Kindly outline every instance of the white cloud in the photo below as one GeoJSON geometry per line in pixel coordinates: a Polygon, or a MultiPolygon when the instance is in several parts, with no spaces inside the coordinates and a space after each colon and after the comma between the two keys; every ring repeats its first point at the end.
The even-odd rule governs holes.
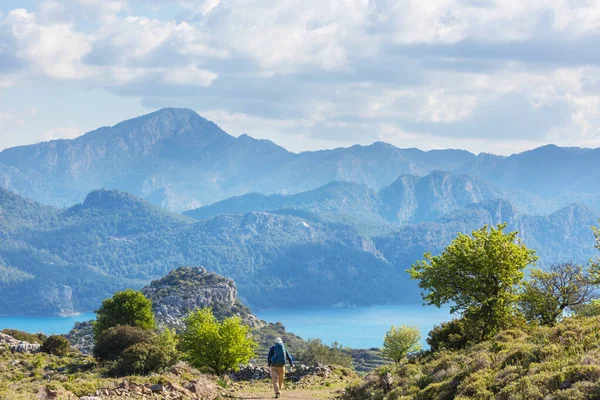
{"type": "Polygon", "coordinates": [[[195,66],[187,66],[189,67],[179,68],[165,69],[164,74],[164,78],[165,82],[179,85],[208,86],[217,78],[217,75],[209,71],[201,69],[195,66]]]}
{"type": "Polygon", "coordinates": [[[60,139],[71,139],[75,138],[79,136],[83,133],[80,129],[72,127],[65,128],[57,128],[51,129],[43,133],[41,139],[43,141],[48,141],[60,139]]]}
{"type": "Polygon", "coordinates": [[[41,0],[38,9],[5,10],[0,16],[0,88],[39,81],[67,83],[81,88],[106,89],[118,96],[141,97],[145,104],[185,105],[199,109],[238,132],[247,124],[258,134],[298,147],[373,141],[387,136],[396,144],[443,145],[477,143],[474,148],[484,147],[486,139],[498,151],[551,140],[565,144],[596,143],[600,118],[600,58],[596,51],[600,33],[600,0],[571,1],[567,0],[345,0],[333,1],[311,0],[178,0],[179,10],[163,17],[155,10],[144,15],[144,6],[166,10],[174,4],[163,0],[41,0]]]}
{"type": "Polygon", "coordinates": [[[11,50],[21,59],[28,62],[32,73],[37,73],[55,79],[82,79],[90,76],[88,67],[81,63],[82,57],[89,51],[90,47],[86,35],[75,31],[67,24],[40,25],[35,14],[23,9],[18,9],[10,12],[1,22],[1,27],[12,33],[11,38],[14,42],[15,48],[11,50]]]}

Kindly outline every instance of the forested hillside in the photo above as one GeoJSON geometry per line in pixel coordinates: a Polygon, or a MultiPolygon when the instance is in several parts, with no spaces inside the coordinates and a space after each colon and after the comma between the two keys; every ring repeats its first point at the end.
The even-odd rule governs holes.
{"type": "Polygon", "coordinates": [[[511,229],[519,229],[526,243],[537,249],[543,263],[568,260],[586,260],[593,255],[593,236],[590,228],[597,221],[598,213],[583,206],[574,205],[545,217],[524,216],[504,200],[490,200],[467,206],[464,210],[451,212],[433,221],[402,226],[390,235],[372,237],[343,222],[344,218],[335,221],[303,210],[221,215],[199,221],[163,210],[133,196],[117,191],[101,190],[90,193],[83,203],[64,210],[43,206],[2,190],[0,196],[2,239],[0,246],[1,273],[0,314],[53,314],[95,309],[100,300],[125,287],[139,288],[151,280],[183,265],[200,265],[237,281],[241,298],[253,307],[268,307],[272,295],[281,294],[281,306],[318,306],[412,302],[418,302],[418,289],[404,271],[427,250],[436,251],[442,248],[460,231],[465,232],[482,226],[507,221],[511,229]]]}

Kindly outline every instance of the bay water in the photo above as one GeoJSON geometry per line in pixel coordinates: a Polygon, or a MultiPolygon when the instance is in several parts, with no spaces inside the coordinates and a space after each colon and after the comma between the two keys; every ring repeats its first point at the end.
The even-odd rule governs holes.
{"type": "Polygon", "coordinates": [[[88,321],[95,318],[95,313],[82,313],[73,316],[63,317],[22,316],[0,316],[0,330],[7,328],[16,329],[31,333],[43,333],[47,335],[58,334],[66,334],[71,330],[76,322],[88,321]]]}
{"type": "MultiPolygon", "coordinates": [[[[425,338],[434,325],[450,320],[452,316],[447,308],[426,307],[419,304],[405,304],[403,305],[382,305],[367,307],[345,308],[324,307],[320,308],[288,308],[254,311],[259,318],[268,322],[280,322],[285,326],[287,331],[295,333],[305,339],[312,338],[318,338],[328,345],[335,341],[346,347],[361,348],[381,347],[385,333],[389,330],[392,325],[409,325],[416,326],[422,331],[422,343],[425,347],[425,338]]],[[[87,321],[95,317],[95,313],[83,313],[74,316],[64,317],[0,316],[0,329],[13,328],[32,333],[57,334],[65,334],[71,330],[75,322],[87,321]]]]}
{"type": "Polygon", "coordinates": [[[430,330],[436,325],[453,319],[448,307],[440,308],[418,304],[404,304],[402,305],[381,305],[368,307],[342,308],[325,307],[321,308],[289,308],[258,311],[254,313],[260,318],[268,322],[280,322],[286,327],[286,331],[294,333],[305,339],[312,338],[318,338],[328,345],[335,341],[346,347],[359,348],[381,347],[385,334],[392,325],[409,325],[419,327],[422,337],[421,344],[426,347],[425,339],[430,330]]]}

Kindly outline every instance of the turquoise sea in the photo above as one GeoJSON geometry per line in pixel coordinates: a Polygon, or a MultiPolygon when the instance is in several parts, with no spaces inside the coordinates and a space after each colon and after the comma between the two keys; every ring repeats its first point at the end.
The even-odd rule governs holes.
{"type": "Polygon", "coordinates": [[[20,330],[31,333],[43,333],[47,335],[56,334],[64,334],[69,332],[73,327],[75,322],[87,321],[95,318],[95,313],[82,313],[74,316],[64,317],[49,317],[15,316],[0,316],[0,330],[7,328],[11,328],[20,330]]]}
{"type": "MultiPolygon", "coordinates": [[[[293,332],[304,338],[319,338],[325,343],[329,344],[336,341],[347,347],[360,348],[381,347],[385,332],[393,325],[400,325],[404,324],[418,326],[422,333],[424,346],[427,334],[434,325],[452,319],[448,308],[425,307],[419,304],[408,304],[406,305],[389,305],[349,308],[290,308],[256,311],[258,317],[269,322],[282,322],[289,332],[293,332]]],[[[63,334],[68,332],[77,321],[85,321],[95,318],[95,313],[84,313],[75,316],[63,317],[0,316],[0,330],[6,328],[13,328],[33,333],[40,332],[47,334],[63,334]]]]}
{"type": "Polygon", "coordinates": [[[385,333],[389,330],[392,325],[414,325],[420,328],[422,335],[422,345],[426,346],[425,339],[429,331],[437,324],[453,319],[448,308],[438,308],[430,306],[425,307],[420,304],[406,304],[404,305],[384,305],[367,307],[347,308],[305,308],[277,309],[254,312],[258,317],[268,322],[280,322],[285,326],[287,331],[292,332],[306,339],[311,338],[319,338],[325,343],[329,344],[336,341],[346,347],[361,348],[381,347],[385,333]]]}

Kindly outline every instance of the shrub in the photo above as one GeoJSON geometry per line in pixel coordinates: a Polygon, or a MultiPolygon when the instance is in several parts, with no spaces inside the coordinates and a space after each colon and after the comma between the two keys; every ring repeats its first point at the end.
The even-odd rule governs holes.
{"type": "Polygon", "coordinates": [[[220,375],[231,369],[237,368],[239,364],[246,363],[254,356],[254,350],[257,345],[250,336],[250,328],[244,325],[238,317],[231,317],[219,322],[214,316],[210,308],[195,310],[185,321],[185,330],[182,336],[180,346],[190,363],[196,367],[207,370],[220,375]]]}
{"type": "Polygon", "coordinates": [[[321,364],[338,365],[346,367],[350,367],[352,364],[352,356],[348,350],[343,348],[339,343],[335,342],[330,346],[324,345],[320,339],[309,339],[307,342],[307,347],[305,350],[298,352],[297,359],[303,363],[311,365],[321,364]]]}
{"type": "Polygon", "coordinates": [[[156,334],[152,332],[138,327],[128,326],[118,326],[109,329],[96,338],[96,342],[93,351],[95,356],[104,361],[113,361],[118,359],[128,347],[141,343],[150,343],[155,339],[156,334]]]}
{"type": "Polygon", "coordinates": [[[45,340],[41,347],[41,351],[45,353],[59,356],[63,356],[67,354],[70,350],[70,345],[68,340],[64,336],[58,335],[52,335],[45,340]]]}
{"type": "Polygon", "coordinates": [[[122,354],[118,361],[116,368],[117,375],[121,376],[132,375],[146,375],[154,372],[157,373],[174,364],[176,360],[174,360],[167,347],[163,346],[156,342],[152,343],[141,342],[128,347],[122,354]]]}
{"type": "Polygon", "coordinates": [[[97,318],[94,324],[94,332],[96,336],[99,336],[105,331],[113,327],[123,325],[132,326],[148,330],[154,329],[156,326],[152,309],[152,304],[150,300],[144,296],[141,292],[129,289],[121,292],[118,292],[111,298],[104,300],[101,306],[96,312],[97,318]]]}
{"type": "Polygon", "coordinates": [[[442,349],[455,350],[466,348],[473,340],[469,332],[465,328],[465,321],[462,319],[455,319],[438,325],[437,325],[430,331],[427,340],[427,341],[432,351],[438,351],[442,349]]]}

